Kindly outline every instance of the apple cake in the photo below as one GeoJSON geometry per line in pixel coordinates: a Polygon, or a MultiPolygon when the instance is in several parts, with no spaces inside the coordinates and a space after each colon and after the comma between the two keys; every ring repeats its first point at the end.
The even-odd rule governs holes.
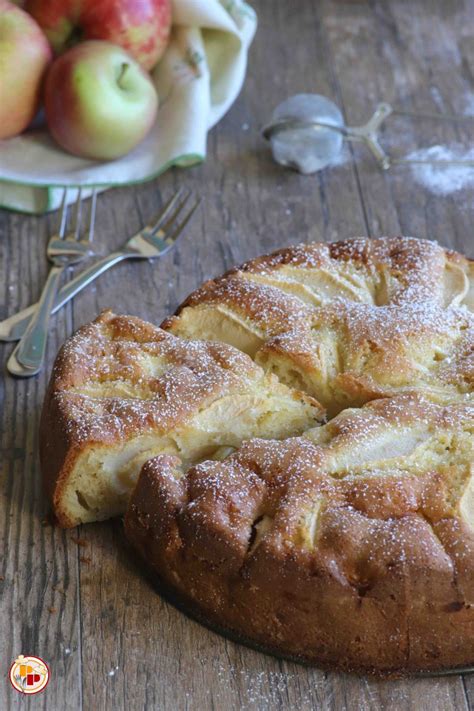
{"type": "Polygon", "coordinates": [[[474,408],[461,404],[439,405],[412,394],[374,400],[361,408],[344,410],[326,425],[281,442],[252,439],[223,461],[207,461],[185,471],[178,457],[162,455],[145,463],[125,518],[126,535],[151,568],[182,601],[205,620],[274,651],[335,668],[361,671],[404,672],[443,668],[474,663],[474,488],[472,484],[472,439],[474,431],[474,408]]]}
{"type": "Polygon", "coordinates": [[[58,523],[66,527],[108,518],[124,513],[132,488],[145,461],[159,454],[176,454],[188,465],[206,458],[223,456],[230,447],[234,448],[250,437],[286,437],[301,433],[322,419],[325,410],[313,398],[281,383],[275,375],[265,372],[246,355],[222,343],[184,340],[137,318],[105,312],[94,322],[81,328],[61,349],[56,360],[43,409],[40,428],[40,456],[46,485],[58,523]]]}
{"type": "Polygon", "coordinates": [[[294,246],[257,259],[205,283],[159,328],[135,318],[105,313],[67,342],[57,358],[43,410],[40,441],[43,475],[60,525],[68,526],[124,513],[126,535],[160,585],[203,622],[269,651],[333,668],[389,674],[454,668],[474,664],[474,398],[474,262],[431,241],[397,237],[294,246]]]}

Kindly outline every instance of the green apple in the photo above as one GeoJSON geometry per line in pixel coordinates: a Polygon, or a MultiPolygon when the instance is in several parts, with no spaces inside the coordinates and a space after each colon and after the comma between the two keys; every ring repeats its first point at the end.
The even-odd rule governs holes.
{"type": "Polygon", "coordinates": [[[53,137],[62,148],[69,152],[82,157],[100,160],[113,160],[126,154],[142,141],[154,123],[158,107],[158,96],[150,77],[132,57],[119,46],[103,41],[87,41],[77,45],[55,60],[49,69],[45,86],[45,107],[48,126],[53,137]]]}
{"type": "Polygon", "coordinates": [[[43,78],[47,67],[52,57],[52,52],[45,36],[35,21],[27,13],[6,0],[0,0],[0,138],[8,138],[21,133],[29,124],[37,111],[43,78]]]}

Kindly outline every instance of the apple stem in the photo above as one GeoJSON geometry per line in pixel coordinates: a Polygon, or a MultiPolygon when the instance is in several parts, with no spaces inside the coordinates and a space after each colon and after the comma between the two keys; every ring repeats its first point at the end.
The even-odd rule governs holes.
{"type": "Polygon", "coordinates": [[[77,27],[71,27],[70,31],[68,32],[67,37],[65,43],[65,49],[71,48],[83,40],[83,32],[81,28],[77,27]]]}
{"type": "Polygon", "coordinates": [[[121,64],[121,69],[117,82],[121,89],[125,89],[126,88],[122,83],[126,73],[129,67],[128,63],[125,62],[121,64]]]}

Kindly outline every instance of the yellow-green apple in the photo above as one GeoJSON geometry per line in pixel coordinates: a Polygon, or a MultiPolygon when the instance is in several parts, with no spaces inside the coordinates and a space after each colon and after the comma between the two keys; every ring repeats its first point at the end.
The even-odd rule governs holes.
{"type": "Polygon", "coordinates": [[[0,139],[14,136],[22,132],[28,125],[37,111],[43,78],[47,67],[52,57],[51,49],[45,36],[35,21],[24,11],[6,0],[0,0],[0,139]]]}
{"type": "Polygon", "coordinates": [[[93,39],[110,41],[121,46],[133,56],[147,70],[152,69],[161,57],[168,42],[171,24],[171,0],[27,0],[26,7],[45,32],[56,53],[60,53],[79,41],[93,39]]]}
{"type": "Polygon", "coordinates": [[[149,75],[124,49],[108,42],[92,40],[77,45],[53,61],[46,78],[44,97],[47,122],[52,136],[62,148],[78,156],[103,160],[112,160],[128,153],[146,136],[155,120],[158,104],[157,93],[149,75]]]}

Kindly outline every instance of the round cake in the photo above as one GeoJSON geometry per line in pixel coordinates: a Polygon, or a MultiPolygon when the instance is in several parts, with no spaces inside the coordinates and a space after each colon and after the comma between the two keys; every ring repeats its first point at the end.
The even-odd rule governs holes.
{"type": "Polygon", "coordinates": [[[433,242],[408,238],[383,238],[294,246],[252,261],[202,285],[159,329],[136,319],[105,314],[66,343],[54,369],[42,416],[41,453],[43,471],[60,523],[70,525],[124,512],[126,536],[161,584],[202,621],[266,650],[332,668],[386,674],[432,671],[474,665],[474,437],[474,266],[470,260],[433,242]]]}

